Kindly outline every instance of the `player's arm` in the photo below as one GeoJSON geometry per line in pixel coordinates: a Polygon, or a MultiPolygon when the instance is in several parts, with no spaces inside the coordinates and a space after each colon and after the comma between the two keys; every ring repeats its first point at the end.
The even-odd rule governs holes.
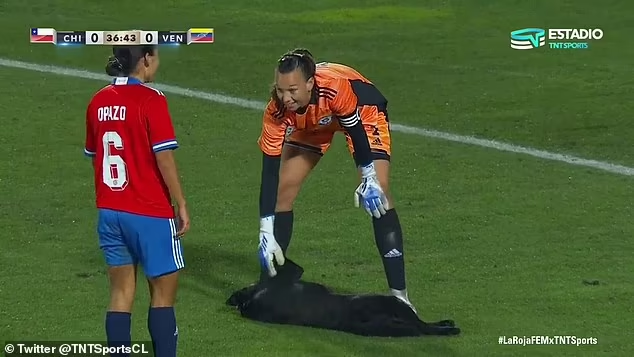
{"type": "Polygon", "coordinates": [[[334,98],[329,102],[333,115],[337,117],[341,126],[343,127],[350,137],[354,149],[356,165],[361,168],[366,167],[372,163],[372,154],[367,135],[360,117],[357,106],[358,100],[349,81],[341,79],[334,85],[336,92],[334,98]]]}
{"type": "Polygon", "coordinates": [[[359,207],[361,202],[363,202],[363,206],[367,213],[375,218],[379,218],[386,213],[387,200],[378,180],[372,157],[371,149],[368,138],[358,111],[358,99],[352,88],[350,82],[346,80],[341,80],[334,85],[336,93],[334,97],[330,102],[330,106],[333,113],[338,119],[340,124],[347,132],[352,142],[355,154],[355,160],[361,175],[362,181],[355,191],[354,200],[355,206],[359,207]]]}
{"type": "Polygon", "coordinates": [[[285,260],[282,249],[275,239],[274,232],[274,219],[279,179],[279,171],[283,144],[288,123],[281,116],[276,117],[276,107],[274,103],[270,102],[265,111],[263,117],[262,131],[260,136],[258,142],[263,154],[259,203],[260,203],[260,208],[259,258],[262,266],[268,272],[269,276],[274,276],[277,274],[274,263],[275,260],[278,265],[283,265],[285,260]]]}
{"type": "Polygon", "coordinates": [[[279,181],[279,172],[281,159],[280,156],[274,156],[263,153],[262,160],[262,165],[261,180],[259,200],[259,207],[260,217],[263,218],[273,216],[275,212],[276,201],[279,181]]]}
{"type": "Polygon", "coordinates": [[[179,207],[184,207],[186,203],[179,177],[176,162],[172,151],[178,148],[178,144],[173,126],[166,99],[163,95],[157,95],[149,99],[146,105],[146,119],[148,123],[150,141],[154,152],[159,170],[172,198],[176,202],[179,207]]]}
{"type": "Polygon", "coordinates": [[[259,201],[259,210],[261,218],[270,217],[274,215],[277,198],[282,147],[285,139],[285,135],[288,124],[284,119],[275,117],[276,111],[274,103],[269,103],[264,113],[263,118],[262,130],[258,142],[260,148],[262,152],[262,164],[261,179],[259,201]]]}
{"type": "Polygon", "coordinates": [[[92,120],[91,121],[90,114],[91,106],[89,105],[86,111],[86,116],[85,120],[86,130],[84,150],[84,154],[88,157],[93,158],[96,156],[96,148],[95,137],[92,120]]]}
{"type": "Polygon", "coordinates": [[[163,179],[169,191],[171,196],[176,202],[179,207],[184,207],[186,203],[180,182],[177,168],[174,156],[172,150],[174,149],[165,149],[156,153],[157,165],[161,173],[163,179]]]}

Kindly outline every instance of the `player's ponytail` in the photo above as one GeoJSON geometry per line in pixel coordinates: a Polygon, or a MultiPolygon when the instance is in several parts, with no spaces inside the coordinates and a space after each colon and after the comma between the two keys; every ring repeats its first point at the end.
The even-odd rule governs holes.
{"type": "Polygon", "coordinates": [[[140,60],[144,58],[147,55],[154,55],[155,50],[155,46],[149,45],[145,46],[113,46],[113,55],[109,57],[107,64],[105,68],[107,74],[111,76],[128,76],[134,72],[140,60]]]}

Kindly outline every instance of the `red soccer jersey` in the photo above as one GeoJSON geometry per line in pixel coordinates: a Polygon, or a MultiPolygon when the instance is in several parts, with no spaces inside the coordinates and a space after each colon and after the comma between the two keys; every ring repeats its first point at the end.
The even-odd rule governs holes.
{"type": "Polygon", "coordinates": [[[169,192],[156,163],[155,153],[163,150],[176,149],[178,146],[166,99],[162,92],[145,85],[134,78],[120,77],[95,94],[88,106],[86,114],[86,129],[85,154],[93,158],[95,178],[96,204],[98,208],[117,210],[141,215],[164,218],[174,218],[174,213],[169,192]]]}

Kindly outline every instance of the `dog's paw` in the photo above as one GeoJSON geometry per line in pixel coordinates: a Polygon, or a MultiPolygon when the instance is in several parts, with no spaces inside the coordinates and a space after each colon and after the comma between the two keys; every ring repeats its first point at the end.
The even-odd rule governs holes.
{"type": "Polygon", "coordinates": [[[445,320],[443,320],[435,322],[429,323],[428,324],[432,326],[441,327],[455,327],[455,323],[453,320],[449,319],[445,320]]]}
{"type": "Polygon", "coordinates": [[[424,327],[422,333],[425,335],[431,335],[444,336],[457,335],[461,333],[460,328],[456,327],[453,320],[448,319],[434,322],[428,322],[424,323],[424,327]]]}
{"type": "Polygon", "coordinates": [[[451,326],[452,327],[446,326],[448,327],[442,327],[440,333],[441,331],[440,335],[450,336],[451,335],[458,335],[461,333],[461,329],[457,327],[451,326]]]}
{"type": "Polygon", "coordinates": [[[447,336],[451,336],[460,334],[461,332],[460,328],[453,326],[438,326],[428,325],[423,329],[422,334],[424,335],[447,336]]]}

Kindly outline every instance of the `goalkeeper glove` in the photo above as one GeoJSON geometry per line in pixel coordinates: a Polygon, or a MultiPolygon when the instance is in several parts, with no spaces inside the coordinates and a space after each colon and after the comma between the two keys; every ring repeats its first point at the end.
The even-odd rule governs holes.
{"type": "Polygon", "coordinates": [[[362,178],[362,182],[355,191],[355,207],[359,207],[361,202],[363,203],[363,207],[370,216],[373,216],[378,219],[379,218],[386,213],[388,205],[387,199],[378,181],[373,163],[360,168],[362,178]]]}
{"type": "Polygon", "coordinates": [[[260,223],[259,244],[259,248],[258,250],[260,263],[263,269],[265,269],[270,277],[274,277],[277,273],[275,268],[274,259],[278,265],[283,265],[285,261],[285,257],[281,248],[275,239],[273,231],[274,216],[269,216],[267,217],[261,218],[260,223]]]}

